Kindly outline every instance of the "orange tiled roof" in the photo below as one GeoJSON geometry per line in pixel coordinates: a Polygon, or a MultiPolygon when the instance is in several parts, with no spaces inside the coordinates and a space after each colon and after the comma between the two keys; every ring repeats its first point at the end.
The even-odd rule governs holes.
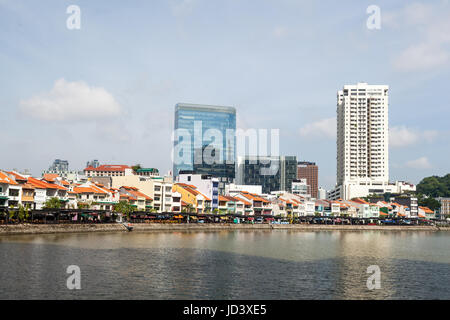
{"type": "Polygon", "coordinates": [[[175,183],[175,184],[180,186],[183,187],[188,187],[192,189],[197,189],[197,188],[196,186],[184,183],[175,183]]]}
{"type": "Polygon", "coordinates": [[[8,174],[14,176],[15,181],[27,181],[27,178],[19,174],[12,171],[7,171],[8,174]]]}
{"type": "Polygon", "coordinates": [[[60,176],[57,174],[44,174],[43,179],[49,182],[53,182],[60,176]]]}
{"type": "Polygon", "coordinates": [[[3,183],[11,185],[16,185],[19,184],[4,173],[0,171],[0,183],[3,183]]]}
{"type": "Polygon", "coordinates": [[[52,184],[47,182],[43,180],[39,180],[35,178],[31,177],[29,178],[28,179],[28,183],[32,184],[35,188],[44,189],[51,189],[68,190],[64,187],[60,186],[56,184],[52,184]]]}
{"type": "Polygon", "coordinates": [[[369,204],[369,202],[365,201],[366,200],[360,198],[356,198],[356,199],[351,200],[356,203],[363,204],[369,204]]]}
{"type": "Polygon", "coordinates": [[[426,213],[432,214],[435,212],[433,211],[427,207],[420,207],[419,205],[420,210],[421,209],[426,213]]]}
{"type": "Polygon", "coordinates": [[[35,189],[33,185],[27,182],[28,183],[26,183],[22,185],[22,189],[30,189],[34,190],[35,189]]]}

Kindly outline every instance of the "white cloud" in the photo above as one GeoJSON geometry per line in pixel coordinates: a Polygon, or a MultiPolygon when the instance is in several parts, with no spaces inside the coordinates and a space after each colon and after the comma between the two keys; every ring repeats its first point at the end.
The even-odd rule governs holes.
{"type": "Polygon", "coordinates": [[[438,131],[434,130],[430,130],[420,131],[414,129],[408,128],[405,126],[396,126],[389,129],[389,142],[390,146],[395,148],[398,147],[404,147],[412,145],[418,143],[423,142],[432,143],[438,135],[438,131]]]}
{"type": "Polygon", "coordinates": [[[195,5],[198,0],[172,0],[170,4],[172,12],[174,16],[184,16],[188,15],[192,12],[195,5]]]}
{"type": "Polygon", "coordinates": [[[324,119],[308,124],[302,128],[301,127],[299,132],[301,136],[306,137],[323,137],[327,138],[332,139],[336,138],[336,117],[324,119]]]}
{"type": "Polygon", "coordinates": [[[19,108],[21,112],[27,115],[41,120],[52,121],[75,121],[82,120],[84,121],[105,119],[119,116],[121,113],[121,108],[112,95],[103,88],[97,87],[90,87],[84,82],[69,82],[63,79],[59,79],[55,83],[53,87],[49,92],[34,96],[29,99],[20,101],[19,108]]]}
{"type": "Polygon", "coordinates": [[[438,45],[434,45],[428,42],[424,42],[416,45],[413,45],[404,50],[398,57],[394,59],[394,66],[397,70],[402,71],[420,71],[432,69],[446,64],[449,60],[449,53],[443,48],[438,45]]]}
{"type": "Polygon", "coordinates": [[[277,38],[281,38],[287,35],[288,33],[288,28],[284,26],[278,26],[274,28],[271,33],[272,35],[273,36],[277,38]]]}
{"type": "Polygon", "coordinates": [[[413,160],[406,162],[406,166],[410,168],[417,169],[427,169],[432,167],[427,157],[422,157],[415,160],[413,160]]]}
{"type": "Polygon", "coordinates": [[[404,31],[409,33],[415,34],[416,43],[411,44],[397,55],[393,60],[393,67],[400,71],[417,71],[432,70],[447,65],[450,61],[450,54],[449,50],[450,38],[450,22],[448,18],[450,11],[449,4],[443,2],[430,4],[416,3],[408,5],[399,11],[384,13],[382,19],[386,26],[394,28],[405,28],[404,31]]]}

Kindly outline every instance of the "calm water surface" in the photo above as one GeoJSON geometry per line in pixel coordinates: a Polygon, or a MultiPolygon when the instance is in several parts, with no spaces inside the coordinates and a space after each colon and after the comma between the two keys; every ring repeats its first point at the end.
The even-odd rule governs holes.
{"type": "Polygon", "coordinates": [[[392,232],[373,231],[351,232],[309,232],[272,230],[268,231],[234,231],[212,232],[113,233],[0,236],[0,299],[278,299],[450,299],[450,232],[392,232]],[[66,286],[66,268],[70,265],[78,265],[81,270],[81,290],[68,290],[66,286]],[[366,272],[369,265],[379,265],[381,272],[381,290],[367,290],[366,281],[369,276],[366,272]]]}

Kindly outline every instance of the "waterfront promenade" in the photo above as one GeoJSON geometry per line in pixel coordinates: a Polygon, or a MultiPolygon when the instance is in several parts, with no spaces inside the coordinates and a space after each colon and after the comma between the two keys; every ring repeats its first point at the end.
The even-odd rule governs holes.
{"type": "MultiPolygon", "coordinates": [[[[183,223],[175,224],[143,223],[133,223],[134,232],[176,231],[209,231],[242,230],[281,230],[304,231],[365,231],[369,230],[376,231],[450,231],[450,227],[422,226],[405,226],[393,225],[389,226],[369,225],[331,225],[297,224],[284,225],[274,224],[187,224],[183,223]]],[[[33,224],[22,224],[0,225],[0,235],[29,234],[46,234],[69,233],[102,232],[127,232],[121,224],[117,223],[110,223],[106,224],[41,224],[37,225],[33,224]]]]}

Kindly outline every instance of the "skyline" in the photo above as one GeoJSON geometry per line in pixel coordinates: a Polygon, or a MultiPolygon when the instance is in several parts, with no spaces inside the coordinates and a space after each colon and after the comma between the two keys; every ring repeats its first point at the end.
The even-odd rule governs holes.
{"type": "Polygon", "coordinates": [[[163,174],[172,168],[171,154],[174,107],[179,102],[234,106],[237,111],[237,128],[280,129],[280,155],[295,155],[299,160],[314,161],[319,167],[319,185],[329,189],[336,183],[336,93],[346,84],[364,82],[390,86],[390,179],[418,183],[424,176],[447,174],[450,142],[447,124],[450,113],[448,106],[450,95],[447,89],[449,63],[450,23],[445,19],[450,12],[448,0],[429,4],[424,1],[411,4],[380,2],[382,22],[381,30],[367,30],[366,25],[368,2],[343,4],[282,1],[275,4],[265,0],[257,4],[261,15],[253,14],[254,5],[235,2],[210,4],[203,1],[162,1],[150,4],[143,2],[140,10],[112,3],[107,6],[76,0],[82,11],[81,30],[67,30],[66,25],[68,0],[57,4],[47,1],[24,5],[13,1],[1,0],[0,5],[0,68],[5,71],[0,75],[2,116],[0,132],[5,144],[0,165],[2,169],[29,169],[38,176],[57,158],[68,160],[72,170],[83,169],[86,162],[96,158],[102,163],[141,165],[158,168],[163,174]],[[63,107],[54,109],[54,102],[63,107]],[[166,31],[152,33],[152,29],[166,31]]]}

